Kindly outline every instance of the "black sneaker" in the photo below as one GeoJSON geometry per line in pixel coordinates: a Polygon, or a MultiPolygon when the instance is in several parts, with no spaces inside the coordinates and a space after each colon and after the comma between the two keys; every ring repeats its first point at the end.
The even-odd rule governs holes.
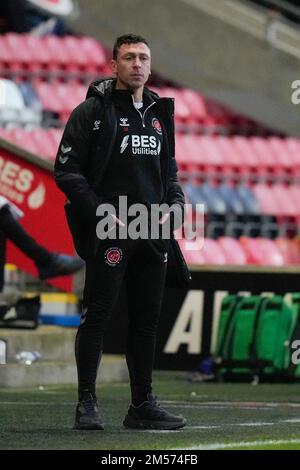
{"type": "Polygon", "coordinates": [[[89,393],[79,402],[76,409],[76,413],[74,429],[81,430],[103,430],[104,426],[103,422],[99,414],[97,398],[93,394],[89,393]]]}
{"type": "Polygon", "coordinates": [[[69,255],[54,253],[56,254],[52,254],[50,261],[45,264],[38,264],[37,262],[37,267],[39,274],[40,279],[43,280],[55,277],[73,274],[84,266],[84,262],[81,258],[75,257],[69,255]]]}
{"type": "Polygon", "coordinates": [[[182,428],[186,425],[186,419],[181,416],[177,416],[166,411],[157,404],[156,398],[152,394],[148,394],[148,400],[138,406],[130,405],[128,412],[123,422],[123,423],[126,428],[137,429],[148,429],[171,430],[182,428]]]}

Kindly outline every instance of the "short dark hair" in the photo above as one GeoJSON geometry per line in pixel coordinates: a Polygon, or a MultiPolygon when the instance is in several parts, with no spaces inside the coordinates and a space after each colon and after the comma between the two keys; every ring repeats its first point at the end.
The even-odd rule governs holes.
{"type": "Polygon", "coordinates": [[[132,44],[143,43],[147,45],[149,47],[148,43],[145,38],[141,36],[133,34],[126,34],[117,38],[114,44],[113,49],[113,59],[116,59],[117,57],[118,52],[120,48],[123,44],[132,44]]]}

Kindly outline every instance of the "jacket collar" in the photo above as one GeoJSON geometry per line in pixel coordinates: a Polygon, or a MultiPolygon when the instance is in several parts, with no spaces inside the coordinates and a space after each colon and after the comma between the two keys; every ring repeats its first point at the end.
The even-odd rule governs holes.
{"type": "MultiPolygon", "coordinates": [[[[87,99],[93,96],[99,96],[103,97],[107,94],[111,94],[115,87],[116,82],[115,78],[110,77],[110,78],[95,81],[90,84],[86,97],[87,99]]],[[[156,101],[160,99],[159,95],[145,87],[144,92],[145,101],[149,102],[156,101]]],[[[130,93],[130,91],[127,92],[130,93]]]]}

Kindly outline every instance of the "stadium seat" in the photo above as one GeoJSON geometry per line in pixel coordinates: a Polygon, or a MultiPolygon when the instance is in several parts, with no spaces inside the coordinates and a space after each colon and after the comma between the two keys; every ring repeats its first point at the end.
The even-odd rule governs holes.
{"type": "Polygon", "coordinates": [[[36,80],[34,83],[34,88],[44,108],[42,109],[55,112],[59,114],[66,112],[66,107],[65,103],[63,103],[61,98],[58,94],[57,88],[48,82],[44,81],[36,80]]]}
{"type": "Polygon", "coordinates": [[[253,185],[252,189],[255,196],[258,201],[261,208],[262,213],[271,215],[284,216],[281,205],[274,196],[273,188],[267,184],[261,183],[253,185]]]}
{"type": "Polygon", "coordinates": [[[238,195],[244,206],[244,211],[246,214],[250,214],[255,215],[261,214],[260,204],[259,203],[250,187],[244,184],[238,184],[236,187],[236,191],[238,195]]]}
{"type": "Polygon", "coordinates": [[[293,168],[294,163],[292,153],[290,152],[285,140],[281,138],[274,136],[270,136],[267,141],[270,147],[274,153],[275,159],[275,164],[277,168],[277,173],[282,173],[282,175],[291,175],[293,168]]]}
{"type": "Polygon", "coordinates": [[[226,173],[232,178],[239,180],[243,179],[243,174],[247,174],[249,170],[246,165],[244,165],[243,159],[239,151],[233,143],[231,137],[215,136],[213,140],[213,145],[217,146],[220,150],[222,154],[223,158],[223,168],[226,173]]]}
{"type": "Polygon", "coordinates": [[[34,141],[34,145],[36,145],[37,151],[39,156],[50,160],[54,160],[56,155],[57,149],[55,143],[50,134],[48,130],[37,128],[29,131],[30,138],[34,141]]]}
{"type": "Polygon", "coordinates": [[[224,251],[221,245],[215,240],[207,238],[205,238],[204,243],[202,250],[202,253],[204,257],[207,264],[225,265],[226,263],[226,256],[224,251]]]}
{"type": "Polygon", "coordinates": [[[260,238],[255,238],[241,237],[240,241],[246,253],[247,257],[247,263],[250,264],[262,265],[283,266],[284,264],[284,257],[279,249],[275,243],[271,240],[260,238]]]}
{"type": "Polygon", "coordinates": [[[217,241],[223,250],[225,254],[227,264],[236,265],[243,265],[247,264],[247,257],[245,251],[243,247],[238,240],[230,237],[220,237],[217,241]]]}
{"type": "Polygon", "coordinates": [[[35,155],[39,155],[39,149],[36,143],[32,138],[29,132],[26,130],[22,128],[15,128],[8,131],[8,136],[9,140],[13,142],[13,143],[21,148],[23,148],[28,151],[34,153],[35,155]]]}
{"type": "Polygon", "coordinates": [[[218,193],[226,204],[227,212],[231,212],[238,215],[241,215],[245,213],[244,206],[237,193],[237,192],[234,187],[233,187],[228,184],[222,183],[224,184],[219,185],[216,189],[218,193]]]}
{"type": "Polygon", "coordinates": [[[249,144],[248,138],[241,136],[232,136],[231,141],[239,154],[240,158],[241,166],[244,166],[248,171],[248,176],[251,180],[252,177],[260,177],[264,173],[263,169],[260,165],[260,162],[258,157],[251,146],[249,144]]]}
{"type": "Polygon", "coordinates": [[[30,48],[26,47],[25,46],[23,38],[23,35],[14,33],[6,33],[2,38],[4,47],[9,51],[9,69],[13,72],[28,71],[30,65],[33,61],[33,59],[30,48]]]}
{"type": "Polygon", "coordinates": [[[32,85],[28,82],[22,81],[18,85],[21,92],[24,100],[25,106],[33,109],[39,112],[42,110],[42,105],[38,98],[38,97],[32,85]]]}
{"type": "Polygon", "coordinates": [[[274,240],[274,241],[282,254],[284,261],[286,265],[293,265],[300,264],[300,250],[299,243],[297,240],[293,239],[282,238],[278,238],[274,240]]]}
{"type": "Polygon", "coordinates": [[[75,72],[77,71],[77,66],[73,62],[69,51],[66,47],[63,39],[53,35],[48,35],[43,38],[44,45],[47,51],[49,58],[48,68],[49,72],[56,72],[60,71],[75,72]]]}
{"type": "Polygon", "coordinates": [[[180,239],[182,240],[178,240],[178,242],[184,255],[185,259],[188,264],[205,264],[205,259],[201,250],[202,250],[202,244],[196,240],[192,240],[180,239]]]}
{"type": "Polygon", "coordinates": [[[57,152],[58,148],[59,145],[62,137],[63,131],[62,129],[52,128],[48,130],[48,132],[52,139],[54,143],[54,148],[56,149],[55,153],[57,152]]]}
{"type": "Polygon", "coordinates": [[[227,209],[226,204],[223,198],[218,191],[218,187],[214,187],[214,186],[208,183],[204,183],[199,186],[199,193],[201,196],[202,201],[205,201],[205,204],[209,212],[215,214],[223,215],[227,213],[227,209]]]}
{"type": "Polygon", "coordinates": [[[300,172],[300,139],[298,139],[291,137],[289,137],[285,139],[285,144],[289,151],[292,158],[293,163],[293,167],[299,176],[300,172]]]}
{"type": "Polygon", "coordinates": [[[181,92],[182,97],[188,107],[190,112],[193,117],[193,119],[204,126],[208,123],[208,118],[205,101],[204,97],[195,91],[190,89],[182,89],[181,92]]]}
{"type": "Polygon", "coordinates": [[[3,73],[8,70],[11,59],[11,54],[6,44],[5,37],[4,35],[0,35],[0,71],[3,73]]]}
{"type": "Polygon", "coordinates": [[[188,198],[188,202],[192,205],[193,209],[196,210],[196,205],[199,204],[204,204],[205,209],[205,213],[208,209],[207,205],[207,201],[206,199],[201,191],[200,186],[196,186],[191,183],[187,182],[182,185],[184,192],[188,198]]]}
{"type": "Polygon", "coordinates": [[[87,73],[95,71],[95,73],[99,73],[104,71],[106,64],[106,56],[105,51],[102,45],[97,41],[93,38],[84,36],[80,38],[80,46],[83,52],[85,53],[88,60],[88,63],[86,67],[86,71],[87,73]]]}
{"type": "Polygon", "coordinates": [[[260,137],[252,136],[248,138],[248,141],[250,145],[253,149],[257,156],[260,164],[264,166],[270,171],[274,171],[276,166],[276,159],[274,154],[269,144],[268,145],[268,140],[260,137]]]}
{"type": "Polygon", "coordinates": [[[272,192],[274,199],[278,202],[278,206],[280,206],[281,215],[294,217],[299,214],[299,200],[295,200],[289,186],[282,184],[274,184],[272,187],[272,192]]]}
{"type": "Polygon", "coordinates": [[[23,42],[23,47],[24,47],[30,50],[31,57],[31,61],[28,65],[29,72],[35,75],[41,75],[39,76],[49,75],[49,64],[51,64],[51,55],[45,44],[43,38],[36,36],[32,34],[22,34],[23,42]]]}

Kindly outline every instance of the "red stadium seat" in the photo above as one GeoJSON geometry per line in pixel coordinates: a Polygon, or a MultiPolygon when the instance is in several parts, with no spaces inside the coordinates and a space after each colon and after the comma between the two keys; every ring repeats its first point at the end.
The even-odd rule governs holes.
{"type": "Polygon", "coordinates": [[[79,39],[80,43],[80,47],[87,57],[88,63],[86,67],[86,72],[94,72],[99,73],[104,70],[104,68],[106,65],[106,56],[105,51],[102,45],[97,41],[93,38],[89,37],[83,37],[79,39]]]}
{"type": "Polygon", "coordinates": [[[273,215],[282,216],[286,215],[282,211],[282,207],[274,195],[273,188],[270,186],[262,183],[260,184],[253,185],[252,189],[258,201],[260,206],[263,213],[273,215]]]}
{"type": "Polygon", "coordinates": [[[225,253],[226,261],[227,264],[236,265],[243,265],[247,264],[247,257],[245,251],[243,247],[238,240],[230,237],[221,237],[217,240],[219,244],[225,253]]]}
{"type": "Polygon", "coordinates": [[[52,111],[60,114],[66,111],[66,106],[64,102],[63,103],[62,98],[58,93],[58,87],[54,86],[46,81],[41,81],[39,80],[34,82],[34,87],[37,94],[42,104],[44,110],[52,111]]]}
{"type": "Polygon", "coordinates": [[[194,240],[190,240],[183,239],[179,240],[178,241],[178,242],[184,255],[185,259],[188,264],[203,264],[205,263],[205,259],[201,250],[201,244],[194,240]]]}
{"type": "Polygon", "coordinates": [[[77,66],[72,61],[68,48],[66,47],[63,39],[53,35],[48,35],[43,38],[44,45],[49,55],[49,62],[48,67],[50,72],[61,70],[65,70],[71,72],[77,71],[77,66]]]}
{"type": "Polygon", "coordinates": [[[23,35],[14,33],[8,33],[3,36],[4,47],[9,51],[10,60],[9,58],[9,66],[10,70],[15,71],[20,71],[24,70],[29,69],[29,65],[33,60],[30,49],[26,47],[24,42],[23,35]]]}
{"type": "Polygon", "coordinates": [[[248,169],[250,174],[257,175],[263,173],[258,156],[257,155],[249,144],[248,138],[241,136],[232,136],[231,140],[233,144],[240,156],[241,161],[243,166],[248,169]]]}
{"type": "Polygon", "coordinates": [[[285,140],[285,139],[280,138],[275,136],[272,136],[267,139],[267,141],[274,154],[276,160],[275,164],[280,168],[285,169],[283,170],[288,170],[292,167],[294,163],[292,153],[290,152],[285,140]]]}
{"type": "Polygon", "coordinates": [[[201,95],[195,91],[190,89],[182,89],[181,92],[182,97],[189,109],[189,110],[195,121],[197,121],[203,125],[207,123],[209,118],[207,114],[205,98],[201,95]]]}
{"type": "Polygon", "coordinates": [[[291,265],[300,264],[300,253],[299,244],[298,240],[293,239],[277,238],[278,239],[274,240],[284,259],[284,261],[286,265],[291,265]]]}
{"type": "Polygon", "coordinates": [[[276,245],[274,241],[266,239],[260,238],[255,238],[241,237],[240,241],[245,250],[247,256],[247,260],[248,264],[254,264],[264,266],[262,265],[283,266],[284,264],[284,257],[279,249],[276,245]]]}
{"type": "Polygon", "coordinates": [[[226,257],[225,253],[223,249],[216,240],[205,238],[204,243],[204,245],[202,249],[202,253],[204,257],[207,264],[225,265],[226,263],[226,257]]]}
{"type": "Polygon", "coordinates": [[[11,53],[7,46],[4,35],[0,35],[0,70],[3,71],[7,70],[9,67],[11,60],[11,53]]]}
{"type": "Polygon", "coordinates": [[[81,44],[81,39],[74,36],[69,35],[62,38],[63,46],[69,54],[69,59],[73,65],[75,65],[77,69],[82,71],[88,67],[89,63],[89,59],[81,44]]]}
{"type": "Polygon", "coordinates": [[[247,138],[250,145],[253,149],[257,156],[259,161],[260,162],[265,166],[271,169],[273,169],[276,165],[276,159],[274,154],[267,140],[267,139],[262,138],[260,137],[252,136],[247,138]]]}
{"type": "Polygon", "coordinates": [[[58,147],[60,143],[62,137],[63,131],[62,129],[52,128],[48,130],[48,133],[52,139],[54,143],[54,148],[56,149],[55,153],[57,153],[58,147]]]}
{"type": "Polygon", "coordinates": [[[16,145],[24,149],[37,155],[39,154],[39,151],[38,147],[29,132],[22,128],[14,128],[9,131],[9,140],[10,140],[16,145]]]}
{"type": "Polygon", "coordinates": [[[48,50],[45,45],[45,43],[41,37],[35,36],[31,34],[24,34],[23,39],[24,47],[30,50],[31,56],[31,61],[28,67],[31,72],[39,71],[40,73],[48,71],[49,64],[51,61],[51,56],[48,50]]]}
{"type": "Polygon", "coordinates": [[[299,184],[289,185],[288,190],[291,198],[292,198],[294,205],[296,209],[296,215],[299,216],[300,216],[300,203],[299,205],[300,197],[300,188],[299,184]]]}
{"type": "Polygon", "coordinates": [[[48,131],[44,129],[37,129],[39,128],[29,131],[29,133],[34,142],[36,146],[38,151],[38,155],[47,159],[51,160],[55,159],[57,149],[55,145],[54,141],[48,131]]]}
{"type": "Polygon", "coordinates": [[[299,214],[299,202],[294,199],[294,195],[289,186],[282,184],[274,184],[272,187],[273,196],[275,200],[280,208],[280,215],[294,217],[299,214]]]}
{"type": "Polygon", "coordinates": [[[300,176],[300,139],[290,137],[285,139],[285,144],[287,148],[290,153],[292,160],[292,165],[293,171],[296,175],[300,176]]]}

